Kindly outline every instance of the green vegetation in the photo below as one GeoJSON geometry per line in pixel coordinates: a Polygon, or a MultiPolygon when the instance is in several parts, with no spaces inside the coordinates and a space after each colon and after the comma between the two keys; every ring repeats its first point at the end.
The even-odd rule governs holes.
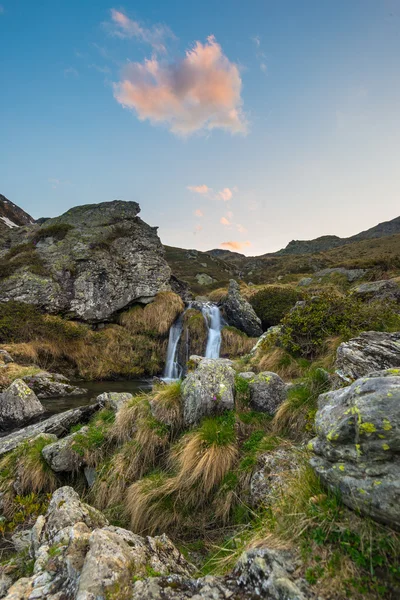
{"type": "Polygon", "coordinates": [[[46,226],[42,226],[33,236],[33,242],[36,243],[47,238],[51,237],[56,240],[59,241],[63,240],[66,236],[68,232],[74,228],[72,225],[65,223],[58,223],[46,226]]]}
{"type": "Polygon", "coordinates": [[[265,287],[250,297],[250,302],[259,318],[261,318],[263,330],[266,330],[270,327],[279,324],[282,319],[296,303],[304,298],[304,293],[298,289],[290,286],[279,286],[278,285],[265,287]]]}

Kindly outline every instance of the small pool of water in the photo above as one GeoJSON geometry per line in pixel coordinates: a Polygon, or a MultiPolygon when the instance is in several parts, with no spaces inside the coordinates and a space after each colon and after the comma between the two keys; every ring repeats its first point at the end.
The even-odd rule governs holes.
{"type": "Polygon", "coordinates": [[[105,392],[128,392],[132,394],[136,394],[141,392],[150,390],[152,386],[152,380],[145,379],[139,380],[98,381],[71,381],[71,384],[88,390],[88,394],[75,396],[66,396],[43,399],[39,399],[46,411],[46,417],[63,412],[70,409],[87,405],[95,401],[96,397],[105,392]]]}

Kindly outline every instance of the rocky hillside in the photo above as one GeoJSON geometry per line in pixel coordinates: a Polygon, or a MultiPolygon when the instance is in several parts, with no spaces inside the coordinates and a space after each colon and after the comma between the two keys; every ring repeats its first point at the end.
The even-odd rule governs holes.
{"type": "Polygon", "coordinates": [[[30,225],[34,223],[34,219],[22,209],[13,203],[0,193],[0,233],[3,233],[10,229],[26,225],[30,225]]]}
{"type": "Polygon", "coordinates": [[[164,258],[164,251],[155,228],[144,223],[138,216],[140,208],[136,202],[115,201],[100,204],[77,206],[59,217],[47,220],[42,224],[9,229],[0,253],[0,302],[13,300],[33,304],[50,313],[60,313],[89,322],[105,321],[135,303],[147,303],[160,291],[169,289],[170,269],[164,258]]]}

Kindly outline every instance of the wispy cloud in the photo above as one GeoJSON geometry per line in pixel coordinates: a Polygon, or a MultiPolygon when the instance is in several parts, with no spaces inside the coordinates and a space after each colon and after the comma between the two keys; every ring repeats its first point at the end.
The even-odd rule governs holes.
{"type": "Polygon", "coordinates": [[[153,124],[166,124],[172,133],[183,136],[202,130],[224,129],[233,133],[247,133],[247,123],[242,108],[241,88],[242,82],[238,67],[225,56],[221,47],[213,36],[209,36],[204,44],[198,41],[187,52],[183,59],[170,62],[160,61],[155,57],[146,60],[142,63],[130,63],[123,69],[121,81],[114,84],[114,96],[123,107],[134,110],[141,121],[148,120],[153,124]]]}
{"type": "Polygon", "coordinates": [[[245,227],[240,224],[238,224],[236,225],[238,233],[243,233],[243,234],[248,232],[248,231],[245,227]]]}
{"type": "Polygon", "coordinates": [[[251,38],[254,45],[255,45],[256,51],[256,57],[259,64],[260,69],[263,73],[267,73],[267,64],[266,62],[267,58],[266,54],[262,51],[261,46],[261,40],[260,36],[257,35],[252,38],[251,38]]]}
{"type": "Polygon", "coordinates": [[[226,226],[230,226],[232,223],[225,217],[221,217],[220,222],[222,225],[226,226]]]}
{"type": "Polygon", "coordinates": [[[221,248],[227,249],[233,251],[239,251],[251,246],[251,242],[249,241],[242,242],[236,241],[229,241],[225,242],[222,242],[220,245],[221,248]]]}
{"type": "Polygon", "coordinates": [[[191,186],[187,186],[187,189],[192,192],[199,194],[204,195],[208,194],[211,190],[207,185],[203,184],[201,185],[191,186]]]}
{"type": "Polygon", "coordinates": [[[57,178],[49,178],[47,182],[51,184],[52,189],[56,189],[61,186],[66,185],[70,185],[71,183],[71,182],[67,180],[63,181],[57,178]]]}
{"type": "Polygon", "coordinates": [[[194,211],[194,215],[199,218],[203,217],[204,215],[203,211],[199,210],[201,209],[197,209],[194,211]]]}
{"type": "Polygon", "coordinates": [[[156,51],[166,53],[166,42],[169,38],[174,39],[175,37],[171,30],[165,25],[160,24],[147,28],[138,22],[130,18],[124,13],[115,9],[111,9],[111,23],[106,25],[110,33],[121,38],[135,38],[141,42],[148,44],[156,51]]]}
{"type": "Polygon", "coordinates": [[[79,76],[79,74],[77,70],[73,67],[69,67],[65,69],[64,70],[64,76],[67,77],[73,77],[75,78],[79,76]]]}

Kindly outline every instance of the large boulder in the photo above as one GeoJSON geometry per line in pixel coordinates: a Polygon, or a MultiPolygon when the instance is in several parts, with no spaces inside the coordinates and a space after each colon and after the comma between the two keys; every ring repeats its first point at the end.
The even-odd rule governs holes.
{"type": "Polygon", "coordinates": [[[72,472],[76,471],[85,464],[84,458],[74,451],[72,446],[75,438],[80,434],[86,433],[88,429],[87,427],[83,427],[78,431],[53,442],[44,447],[42,451],[42,455],[50,467],[55,472],[72,472]]]}
{"type": "Polygon", "coordinates": [[[170,572],[182,576],[189,577],[193,572],[193,568],[165,535],[153,538],[149,537],[145,538],[118,527],[109,526],[107,520],[100,512],[80,501],[78,494],[71,487],[64,487],[57,490],[53,495],[46,514],[38,518],[30,534],[30,553],[34,560],[33,576],[18,579],[8,590],[6,600],[24,600],[33,599],[60,600],[64,598],[72,600],[106,600],[112,598],[127,598],[136,578],[141,578],[153,572],[166,577],[170,572]]]}
{"type": "Polygon", "coordinates": [[[52,398],[64,396],[72,396],[83,395],[87,393],[87,389],[77,387],[70,384],[68,378],[58,373],[40,372],[35,375],[27,376],[22,378],[29,388],[34,391],[38,398],[52,398]]]}
{"type": "Polygon", "coordinates": [[[234,405],[234,390],[235,372],[232,366],[232,361],[225,359],[212,359],[204,358],[199,363],[196,369],[188,374],[182,385],[182,396],[183,416],[184,424],[187,426],[197,423],[204,417],[220,413],[224,411],[233,409],[234,405]]]}
{"type": "Polygon", "coordinates": [[[261,320],[259,319],[250,303],[241,296],[239,284],[234,280],[230,280],[228,294],[223,301],[222,305],[226,319],[229,325],[233,326],[244,332],[249,336],[254,337],[259,337],[262,333],[261,320]]]}
{"type": "Polygon", "coordinates": [[[400,528],[400,377],[391,370],[373,373],[370,377],[360,378],[348,387],[320,395],[315,422],[317,437],[309,443],[316,456],[311,459],[312,466],[324,482],[333,490],[339,490],[345,504],[391,526],[400,528]]]}
{"type": "Polygon", "coordinates": [[[17,426],[36,417],[44,412],[44,408],[32,390],[27,386],[25,382],[20,379],[16,379],[5,392],[0,393],[0,430],[8,427],[17,426]]]}
{"type": "Polygon", "coordinates": [[[266,413],[273,416],[279,407],[286,398],[287,394],[287,384],[275,373],[266,371],[256,374],[252,372],[240,373],[240,377],[248,382],[250,397],[250,405],[253,410],[266,413]]]}
{"type": "Polygon", "coordinates": [[[352,293],[357,297],[365,301],[376,300],[387,300],[396,302],[400,302],[400,286],[398,282],[393,280],[380,280],[382,281],[367,282],[359,285],[352,290],[352,293]]]}
{"type": "MultiPolygon", "coordinates": [[[[75,207],[59,217],[46,220],[40,227],[36,225],[17,232],[11,231],[12,249],[28,243],[32,244],[31,252],[17,253],[18,263],[15,269],[10,268],[10,275],[0,280],[0,301],[14,300],[34,304],[51,313],[62,312],[85,321],[94,322],[106,321],[121,310],[137,302],[148,302],[161,290],[169,289],[170,269],[164,258],[164,250],[157,234],[157,229],[146,224],[137,216],[141,209],[136,202],[115,201],[75,207]],[[33,263],[36,269],[29,269],[33,263]],[[22,261],[26,255],[26,264],[22,261]]],[[[10,257],[10,266],[16,258],[10,257]]]]}
{"type": "Polygon", "coordinates": [[[341,381],[348,382],[364,376],[371,372],[391,368],[400,368],[400,332],[396,333],[387,333],[370,331],[360,334],[359,336],[341,344],[337,350],[336,361],[335,365],[336,373],[341,381]]]}

